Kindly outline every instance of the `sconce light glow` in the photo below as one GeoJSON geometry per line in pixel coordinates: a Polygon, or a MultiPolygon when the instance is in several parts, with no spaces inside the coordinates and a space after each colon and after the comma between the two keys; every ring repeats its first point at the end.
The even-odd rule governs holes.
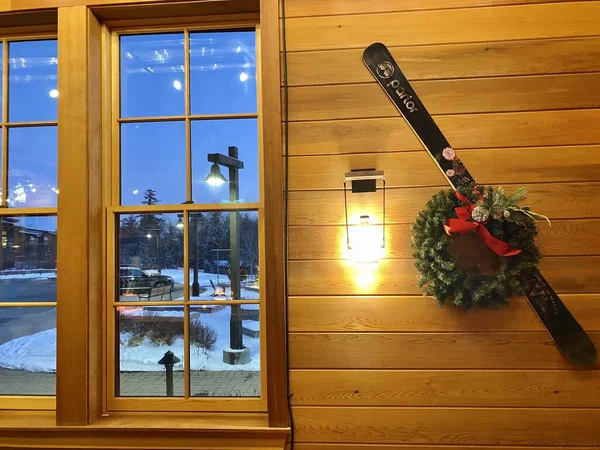
{"type": "Polygon", "coordinates": [[[50,90],[48,95],[52,98],[57,98],[59,95],[59,93],[57,89],[54,89],[50,90]]]}
{"type": "Polygon", "coordinates": [[[241,72],[239,78],[241,82],[245,82],[247,81],[249,77],[247,73],[245,72],[241,72]]]}
{"type": "Polygon", "coordinates": [[[214,187],[218,187],[224,184],[228,180],[221,174],[219,166],[216,162],[212,164],[210,174],[206,177],[205,181],[209,186],[214,187]]]}
{"type": "Polygon", "coordinates": [[[378,226],[371,226],[369,215],[362,215],[360,218],[360,225],[353,227],[350,240],[351,259],[357,264],[377,264],[383,256],[384,248],[382,238],[382,232],[378,226]]]}
{"type": "Polygon", "coordinates": [[[176,79],[173,82],[173,87],[177,90],[181,90],[182,88],[182,84],[180,80],[176,79]]]}

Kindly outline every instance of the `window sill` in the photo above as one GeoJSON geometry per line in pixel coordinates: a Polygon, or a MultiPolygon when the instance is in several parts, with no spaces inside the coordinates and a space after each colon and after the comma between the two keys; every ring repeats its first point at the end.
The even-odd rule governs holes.
{"type": "Polygon", "coordinates": [[[243,449],[283,449],[289,433],[289,428],[269,428],[267,414],[195,414],[191,415],[137,414],[122,414],[103,417],[89,426],[57,426],[55,412],[35,412],[17,411],[3,413],[0,419],[0,447],[36,449],[40,448],[69,446],[71,448],[139,448],[184,449],[188,448],[209,449],[220,448],[243,449]]]}

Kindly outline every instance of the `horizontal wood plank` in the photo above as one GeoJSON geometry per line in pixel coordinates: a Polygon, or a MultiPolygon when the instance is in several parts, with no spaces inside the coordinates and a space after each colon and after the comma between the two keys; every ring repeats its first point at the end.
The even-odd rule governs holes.
{"type": "MultiPolygon", "coordinates": [[[[489,148],[600,144],[600,129],[594,125],[600,121],[600,109],[576,110],[465,115],[435,116],[434,120],[455,149],[475,149],[489,148]]],[[[396,112],[392,118],[346,120],[307,122],[294,122],[289,124],[290,148],[290,155],[307,155],[349,153],[363,153],[369,150],[380,152],[417,151],[424,148],[401,116],[396,112]]]]}
{"type": "MultiPolygon", "coordinates": [[[[377,12],[391,12],[442,9],[465,8],[487,6],[499,6],[542,3],[549,3],[555,1],[571,1],[569,0],[377,0],[377,12]]],[[[325,2],[321,0],[286,0],[286,17],[300,17],[330,15],[338,15],[368,13],[374,12],[373,5],[363,0],[330,0],[325,2]]]]}
{"type": "Polygon", "coordinates": [[[298,442],[387,443],[431,445],[451,444],[464,449],[463,445],[477,445],[592,446],[600,445],[600,437],[596,425],[600,419],[600,410],[578,409],[507,409],[393,408],[294,407],[295,438],[298,442]]]}
{"type": "MultiPolygon", "coordinates": [[[[509,332],[505,333],[332,333],[290,333],[290,367],[294,369],[565,369],[569,370],[578,368],[563,356],[546,332],[509,332]]],[[[600,332],[587,333],[597,346],[600,342],[600,332]]],[[[593,369],[600,368],[597,362],[593,369]]]]}
{"type": "MultiPolygon", "coordinates": [[[[536,238],[536,243],[543,256],[600,256],[600,220],[595,220],[565,220],[553,221],[550,226],[544,221],[537,222],[539,234],[536,238]]],[[[290,260],[305,260],[338,259],[347,257],[346,237],[347,233],[344,225],[330,226],[291,227],[289,231],[290,240],[289,253],[290,260]]],[[[395,259],[412,257],[410,224],[386,224],[386,240],[385,257],[395,259]]],[[[481,239],[476,234],[465,236],[456,236],[454,241],[460,241],[455,244],[461,256],[476,256],[480,254],[483,246],[481,239]]],[[[382,231],[382,227],[378,224],[378,233],[382,231]]],[[[354,228],[350,227],[350,237],[354,228]]]]}
{"type": "Polygon", "coordinates": [[[449,370],[439,371],[425,370],[421,371],[385,370],[292,370],[290,374],[292,402],[296,406],[395,406],[474,407],[598,407],[600,403],[600,371],[580,371],[576,373],[561,370],[543,371],[509,371],[449,370]]]}
{"type": "MultiPolygon", "coordinates": [[[[457,446],[436,445],[402,444],[397,445],[369,444],[345,444],[323,443],[297,443],[293,446],[295,450],[458,450],[457,446]]],[[[512,446],[508,447],[504,446],[468,446],[462,445],[458,448],[469,450],[520,450],[531,449],[531,446],[512,446]]],[[[558,447],[542,447],[536,446],[534,450],[597,450],[597,447],[566,447],[562,446],[558,447]]]]}
{"type": "Polygon", "coordinates": [[[373,42],[384,42],[387,46],[460,43],[528,39],[559,38],[598,35],[599,6],[594,2],[568,2],[517,6],[390,13],[302,18],[293,18],[286,20],[287,40],[287,51],[298,51],[336,49],[365,48],[373,42]]]}
{"type": "MultiPolygon", "coordinates": [[[[587,108],[599,108],[600,102],[600,73],[585,74],[545,75],[538,76],[417,81],[411,84],[428,111],[433,115],[548,110],[587,108]]],[[[295,87],[289,89],[289,121],[300,121],[389,117],[396,117],[399,113],[378,84],[374,83],[325,86],[295,87]]]]}
{"type": "MultiPolygon", "coordinates": [[[[399,46],[390,48],[392,55],[409,81],[441,79],[554,74],[580,72],[600,72],[600,37],[595,37],[545,40],[533,40],[425,46],[399,46]]],[[[363,49],[298,52],[288,54],[288,86],[302,86],[374,82],[371,73],[365,69],[362,59],[363,49]]],[[[319,3],[328,5],[335,2],[327,2],[319,1],[319,3]]],[[[361,5],[369,5],[361,0],[361,5]]]]}
{"type": "MultiPolygon", "coordinates": [[[[458,152],[459,157],[480,184],[514,184],[550,182],[576,182],[600,181],[600,145],[587,146],[508,148],[501,149],[465,150],[458,152]]],[[[411,152],[385,153],[368,153],[344,155],[329,155],[294,157],[289,160],[289,185],[291,190],[339,189],[345,173],[353,169],[374,168],[385,171],[386,187],[410,187],[443,185],[446,179],[426,150],[411,152]]]]}
{"type": "MultiPolygon", "coordinates": [[[[288,279],[290,295],[307,296],[334,295],[417,295],[421,293],[417,285],[418,274],[412,259],[399,259],[395,260],[382,260],[371,272],[356,266],[347,260],[303,261],[291,261],[289,265],[289,274],[288,279]]],[[[541,271],[556,292],[560,294],[569,294],[600,293],[600,257],[548,257],[541,260],[539,267],[541,271]]]]}
{"type": "MultiPolygon", "coordinates": [[[[467,313],[458,309],[439,307],[433,298],[418,296],[395,297],[391,296],[369,297],[356,296],[352,297],[335,296],[325,297],[299,297],[291,296],[289,302],[289,326],[291,332],[475,332],[544,331],[543,326],[524,297],[512,299],[509,307],[502,308],[498,310],[474,310],[467,313]]],[[[586,331],[600,331],[600,294],[587,295],[567,294],[560,297],[586,331]]]]}
{"type": "MultiPolygon", "coordinates": [[[[523,184],[527,189],[527,202],[533,209],[553,219],[590,218],[600,218],[600,183],[571,183],[557,184],[547,183],[545,184],[523,184]]],[[[329,191],[298,191],[290,193],[290,225],[332,225],[345,224],[343,192],[339,190],[329,191]]],[[[386,222],[391,223],[412,223],[419,211],[423,210],[430,197],[441,190],[449,188],[445,183],[435,187],[400,189],[388,189],[386,195],[386,222]]],[[[358,223],[359,215],[368,213],[376,220],[381,221],[382,205],[382,192],[361,194],[360,200],[351,196],[348,203],[349,223],[358,223]]],[[[511,192],[514,187],[508,186],[505,191],[511,192]]]]}

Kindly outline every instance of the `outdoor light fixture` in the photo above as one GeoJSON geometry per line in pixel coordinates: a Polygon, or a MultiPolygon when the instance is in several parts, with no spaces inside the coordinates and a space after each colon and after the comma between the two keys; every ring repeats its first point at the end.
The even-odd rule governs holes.
{"type": "Polygon", "coordinates": [[[346,173],[344,177],[344,199],[346,234],[346,244],[348,252],[352,260],[358,264],[377,264],[384,254],[385,246],[385,181],[384,172],[373,169],[359,169],[346,173]],[[347,194],[348,190],[347,185],[350,181],[352,193],[362,193],[377,192],[377,180],[382,181],[382,222],[381,231],[379,231],[379,226],[374,226],[371,216],[366,214],[361,214],[359,223],[350,225],[348,218],[348,201],[347,194]]]}
{"type": "Polygon", "coordinates": [[[228,181],[222,174],[218,163],[214,162],[211,167],[210,174],[206,177],[205,182],[212,187],[218,187],[222,185],[228,181]]]}
{"type": "Polygon", "coordinates": [[[145,236],[149,239],[153,238],[152,237],[152,235],[153,234],[149,233],[145,236]]]}
{"type": "Polygon", "coordinates": [[[176,226],[180,230],[184,228],[183,217],[183,215],[182,214],[178,214],[178,220],[176,226]]]}

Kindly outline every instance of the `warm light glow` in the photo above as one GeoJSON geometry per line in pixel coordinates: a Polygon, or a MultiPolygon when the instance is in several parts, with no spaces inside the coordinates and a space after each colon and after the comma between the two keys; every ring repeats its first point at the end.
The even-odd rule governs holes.
{"type": "Polygon", "coordinates": [[[363,215],[360,219],[360,225],[352,227],[350,231],[350,257],[356,264],[377,264],[382,257],[384,252],[381,226],[375,226],[371,225],[369,215],[363,215]]]}
{"type": "Polygon", "coordinates": [[[57,98],[59,94],[58,90],[57,89],[53,89],[49,91],[49,96],[52,98],[57,98]]]}
{"type": "Polygon", "coordinates": [[[242,72],[239,77],[239,78],[241,82],[246,82],[248,79],[249,78],[247,73],[246,72],[242,72]]]}
{"type": "Polygon", "coordinates": [[[173,82],[173,87],[177,90],[181,90],[182,88],[182,84],[180,80],[175,79],[173,82]]]}
{"type": "Polygon", "coordinates": [[[370,289],[374,285],[377,280],[376,265],[362,265],[356,267],[355,277],[354,277],[356,285],[362,289],[370,289]]]}

